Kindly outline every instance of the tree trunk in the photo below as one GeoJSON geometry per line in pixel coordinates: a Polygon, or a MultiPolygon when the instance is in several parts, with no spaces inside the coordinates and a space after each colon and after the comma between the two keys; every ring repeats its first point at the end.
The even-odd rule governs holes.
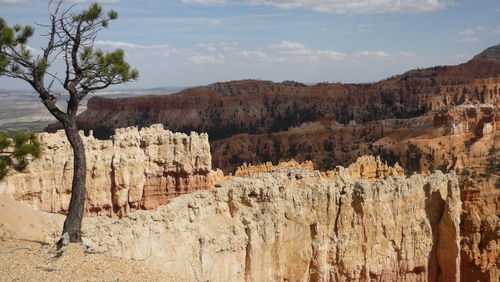
{"type": "Polygon", "coordinates": [[[75,120],[63,123],[63,124],[67,138],[72,147],[74,160],[74,169],[72,185],[72,193],[67,216],[63,228],[62,234],[68,233],[70,242],[81,242],[81,230],[84,208],[85,199],[86,169],[86,159],[83,140],[79,134],[75,120]]]}

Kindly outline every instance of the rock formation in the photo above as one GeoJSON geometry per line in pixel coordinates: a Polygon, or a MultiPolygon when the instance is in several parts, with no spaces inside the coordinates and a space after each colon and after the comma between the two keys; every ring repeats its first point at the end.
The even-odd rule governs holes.
{"type": "Polygon", "coordinates": [[[463,204],[463,212],[461,218],[461,232],[462,236],[461,245],[461,269],[462,281],[497,281],[500,277],[500,219],[498,215],[500,214],[500,195],[491,183],[481,182],[469,177],[461,186],[461,197],[463,204]]]}
{"type": "Polygon", "coordinates": [[[500,46],[492,46],[465,64],[413,70],[376,83],[358,84],[322,83],[310,86],[288,81],[280,83],[254,80],[234,81],[187,89],[176,94],[117,99],[94,97],[89,101],[87,110],[78,117],[81,129],[94,130],[95,136],[106,137],[115,128],[132,125],[145,126],[154,123],[162,123],[169,130],[207,132],[210,136],[213,161],[213,166],[232,173],[244,163],[257,165],[268,162],[276,163],[293,159],[302,162],[312,160],[315,167],[321,170],[333,169],[337,164],[347,166],[363,155],[379,155],[391,164],[397,161],[410,172],[414,170],[454,169],[461,173],[464,169],[482,173],[488,149],[492,146],[500,147],[498,132],[500,97],[500,61],[496,58],[500,52],[500,46]],[[421,161],[407,160],[408,144],[415,145],[422,155],[421,161]]]}
{"type": "MultiPolygon", "coordinates": [[[[274,83],[270,81],[248,80],[220,83],[188,89],[172,95],[150,95],[141,97],[114,99],[94,97],[89,100],[87,110],[78,116],[79,126],[84,130],[94,129],[96,136],[106,137],[113,129],[132,125],[145,126],[156,123],[162,123],[169,129],[175,131],[186,131],[207,132],[213,141],[241,133],[250,134],[276,132],[329,116],[333,116],[339,123],[348,124],[352,119],[359,123],[391,118],[405,118],[416,117],[433,110],[465,104],[480,104],[499,105],[500,61],[480,58],[486,57],[490,59],[492,51],[485,51],[481,56],[461,65],[436,67],[410,71],[376,83],[360,84],[322,83],[310,86],[287,81],[280,83],[274,83]]],[[[59,125],[51,125],[51,130],[55,129],[59,125]]]]}
{"type": "Polygon", "coordinates": [[[347,166],[363,155],[380,155],[383,161],[387,161],[391,164],[398,162],[409,171],[411,165],[408,154],[410,144],[415,146],[420,155],[416,167],[424,171],[439,169],[447,170],[454,169],[460,173],[465,170],[481,173],[485,171],[489,149],[493,147],[500,148],[499,128],[500,120],[500,112],[497,106],[478,106],[471,105],[446,108],[416,118],[379,120],[366,123],[345,125],[333,121],[327,122],[323,120],[280,132],[267,134],[239,134],[232,137],[211,142],[211,147],[214,166],[223,168],[228,172],[234,171],[242,162],[253,164],[286,161],[292,158],[299,162],[312,161],[315,167],[323,171],[332,169],[337,165],[347,166]]]}
{"type": "Polygon", "coordinates": [[[314,171],[314,164],[310,161],[299,163],[293,160],[286,162],[281,162],[274,166],[271,162],[264,163],[259,165],[249,165],[245,163],[240,167],[235,170],[234,176],[239,177],[250,177],[257,173],[263,173],[278,169],[279,168],[296,168],[305,167],[310,171],[314,171]]]}
{"type": "MultiPolygon", "coordinates": [[[[131,125],[145,126],[159,122],[171,130],[208,132],[211,137],[212,165],[227,172],[233,172],[244,163],[255,165],[256,170],[269,170],[273,165],[258,166],[269,162],[275,164],[293,159],[299,162],[310,161],[328,177],[338,177],[333,170],[337,165],[348,166],[364,155],[380,156],[380,164],[351,168],[352,177],[368,177],[377,182],[391,164],[398,162],[407,173],[455,170],[461,179],[461,195],[464,205],[460,230],[462,238],[461,261],[461,273],[463,277],[485,279],[498,276],[498,236],[500,189],[495,188],[500,186],[500,137],[499,133],[500,111],[500,44],[489,48],[464,64],[412,70],[375,83],[362,84],[321,83],[310,86],[288,81],[280,83],[254,80],[234,81],[189,89],[176,94],[118,99],[93,98],[89,101],[87,110],[78,117],[82,129],[93,130],[101,137],[105,137],[116,128],[131,125]]],[[[455,265],[454,258],[440,254],[434,259],[455,265]]],[[[393,175],[399,175],[401,170],[395,169],[393,175]]],[[[448,218],[445,224],[451,224],[452,219],[448,218]]],[[[247,167],[243,172],[251,171],[247,167]]]]}
{"type": "MultiPolygon", "coordinates": [[[[325,178],[318,172],[303,168],[277,168],[269,172],[256,174],[249,178],[232,178],[221,183],[213,190],[202,190],[177,197],[154,211],[134,211],[119,219],[104,217],[85,218],[83,226],[84,240],[95,248],[108,251],[113,255],[143,261],[150,266],[162,269],[174,276],[185,277],[187,281],[424,281],[460,281],[460,221],[461,205],[458,182],[455,175],[438,172],[431,175],[395,176],[378,175],[379,180],[372,183],[364,179],[352,179],[350,170],[338,167],[333,178],[325,178]]],[[[368,158],[361,161],[368,166],[368,158]]],[[[3,228],[9,228],[0,219],[3,228]]]]}
{"type": "MultiPolygon", "coordinates": [[[[139,130],[135,127],[117,130],[116,134],[106,141],[95,139],[92,135],[83,137],[86,146],[87,166],[87,187],[85,213],[89,215],[123,216],[131,210],[144,209],[153,209],[179,195],[188,193],[201,189],[211,189],[216,181],[222,176],[222,171],[212,171],[210,149],[207,135],[193,132],[189,135],[164,130],[160,124],[139,130]]],[[[69,204],[73,163],[71,149],[62,130],[54,134],[43,133],[39,135],[43,148],[41,159],[34,160],[23,173],[15,173],[0,182],[0,194],[9,195],[18,200],[52,213],[65,213],[69,204]]]]}

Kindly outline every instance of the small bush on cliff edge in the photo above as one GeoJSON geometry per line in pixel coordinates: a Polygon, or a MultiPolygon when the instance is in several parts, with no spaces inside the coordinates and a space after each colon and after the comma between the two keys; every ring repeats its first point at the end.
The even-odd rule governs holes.
{"type": "Polygon", "coordinates": [[[41,151],[40,144],[35,134],[33,133],[16,132],[11,139],[6,133],[0,133],[0,181],[7,175],[11,167],[17,171],[21,171],[25,169],[28,163],[30,157],[39,158],[41,151]]]}
{"type": "Polygon", "coordinates": [[[406,152],[406,159],[405,168],[407,172],[411,174],[415,172],[420,172],[421,170],[421,164],[420,162],[422,157],[422,153],[420,149],[415,145],[411,143],[410,143],[406,152]]]}
{"type": "Polygon", "coordinates": [[[486,172],[489,174],[498,174],[500,171],[500,157],[498,153],[500,150],[492,146],[489,150],[489,152],[487,160],[486,172]]]}

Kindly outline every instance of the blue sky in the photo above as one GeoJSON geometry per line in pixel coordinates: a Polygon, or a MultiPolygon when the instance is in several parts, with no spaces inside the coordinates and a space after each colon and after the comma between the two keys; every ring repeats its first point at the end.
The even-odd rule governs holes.
{"type": "MultiPolygon", "coordinates": [[[[109,29],[100,33],[96,43],[99,48],[110,50],[120,47],[126,51],[128,61],[141,72],[141,80],[119,87],[124,88],[145,88],[165,86],[191,86],[223,81],[252,78],[278,81],[293,80],[307,83],[324,82],[373,82],[413,68],[463,63],[489,46],[500,43],[500,1],[496,0],[313,0],[182,0],[154,1],[104,0],[99,2],[107,9],[113,8],[119,12],[119,19],[111,23],[109,29]]],[[[30,24],[47,22],[47,0],[0,0],[0,15],[10,23],[30,24]]],[[[0,89],[28,88],[23,82],[0,77],[0,89]]],[[[35,50],[43,46],[44,38],[36,35],[29,43],[35,50]]],[[[84,8],[92,1],[72,0],[77,9],[84,8]]],[[[37,34],[44,30],[37,27],[37,34]]]]}

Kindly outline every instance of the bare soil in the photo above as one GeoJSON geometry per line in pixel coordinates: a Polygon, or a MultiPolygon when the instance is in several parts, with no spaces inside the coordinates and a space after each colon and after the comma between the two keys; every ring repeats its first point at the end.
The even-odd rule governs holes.
{"type": "Polygon", "coordinates": [[[0,281],[179,281],[179,280],[159,270],[153,269],[141,262],[114,257],[107,254],[88,254],[84,252],[83,247],[79,244],[70,244],[67,250],[59,258],[53,253],[55,246],[44,245],[40,243],[27,241],[23,241],[12,239],[0,238],[0,281]]]}

